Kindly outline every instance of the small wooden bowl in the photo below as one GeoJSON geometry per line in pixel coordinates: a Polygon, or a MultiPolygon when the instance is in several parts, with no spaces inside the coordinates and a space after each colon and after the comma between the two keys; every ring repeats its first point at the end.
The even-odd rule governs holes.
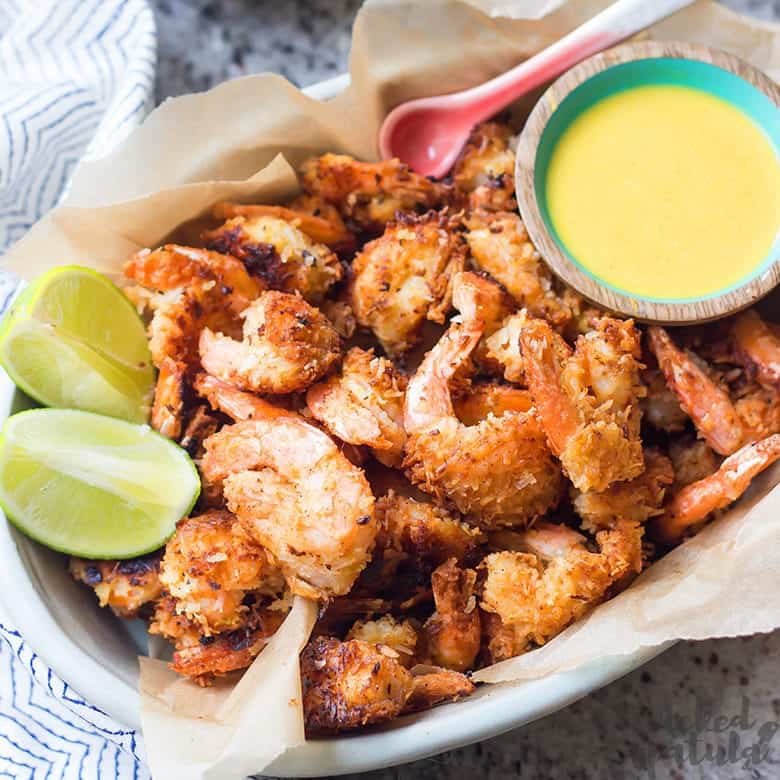
{"type": "MultiPolygon", "coordinates": [[[[574,259],[556,237],[542,200],[550,152],[566,127],[589,105],[621,88],[604,76],[592,82],[593,77],[619,65],[647,60],[658,60],[650,67],[661,67],[665,59],[691,61],[691,69],[723,77],[722,72],[712,73],[711,66],[739,77],[745,85],[728,76],[730,86],[754,94],[757,89],[759,102],[769,109],[761,118],[752,116],[765,130],[780,153],[780,87],[767,76],[738,58],[721,51],[685,42],[639,42],[622,45],[593,56],[568,71],[549,87],[533,109],[519,138],[515,173],[516,193],[520,211],[531,239],[554,273],[588,299],[606,309],[641,320],[677,324],[716,319],[749,306],[765,295],[780,282],[780,231],[767,259],[748,276],[730,288],[702,298],[661,300],[632,294],[616,289],[589,272],[574,259]]],[[[611,72],[616,79],[623,78],[622,87],[633,85],[630,67],[611,72]]],[[[698,83],[694,77],[687,85],[707,89],[706,75],[698,83]]],[[[646,83],[665,83],[663,77],[646,83]]]]}

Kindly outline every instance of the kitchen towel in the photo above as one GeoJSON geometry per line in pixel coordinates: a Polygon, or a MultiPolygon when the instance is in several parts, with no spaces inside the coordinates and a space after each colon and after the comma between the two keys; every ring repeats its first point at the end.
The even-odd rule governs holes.
{"type": "MultiPolygon", "coordinates": [[[[152,107],[156,56],[156,37],[152,12],[143,0],[0,0],[0,252],[4,251],[60,200],[80,159],[100,157],[121,141],[152,107]]],[[[60,680],[23,639],[0,610],[0,777],[30,780],[121,780],[148,780],[149,775],[142,762],[141,736],[117,723],[60,680]]],[[[0,271],[0,310],[5,309],[16,287],[16,279],[0,271]]],[[[38,648],[54,657],[57,648],[38,648]]]]}

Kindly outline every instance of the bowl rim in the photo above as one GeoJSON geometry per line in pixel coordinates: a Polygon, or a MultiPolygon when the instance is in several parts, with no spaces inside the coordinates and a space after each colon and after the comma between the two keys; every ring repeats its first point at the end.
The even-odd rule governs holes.
{"type": "MultiPolygon", "coordinates": [[[[375,770],[428,757],[504,733],[559,710],[645,664],[675,643],[671,642],[660,646],[646,647],[631,655],[606,657],[574,670],[530,682],[481,686],[473,697],[420,714],[407,716],[382,729],[339,738],[308,740],[304,745],[286,752],[263,771],[265,775],[284,777],[305,777],[328,776],[375,770]]],[[[137,688],[107,668],[68,635],[50,609],[30,550],[37,544],[16,531],[0,511],[0,603],[21,635],[42,660],[79,695],[125,726],[140,730],[140,698],[137,688]]],[[[349,75],[341,75],[303,90],[314,99],[331,99],[350,84],[349,75]]],[[[18,392],[10,379],[0,368],[0,424],[11,414],[18,392]]]]}
{"type": "Polygon", "coordinates": [[[555,274],[589,300],[606,309],[637,320],[675,325],[704,322],[732,314],[754,304],[780,283],[780,231],[768,254],[752,273],[729,288],[710,295],[686,300],[660,300],[631,294],[599,280],[568,254],[548,226],[544,208],[538,198],[537,163],[547,128],[566,99],[588,82],[614,68],[645,60],[675,59],[708,65],[730,74],[760,93],[780,111],[780,87],[766,74],[734,55],[713,47],[681,41],[639,41],[622,44],[594,55],[568,70],[547,88],[532,110],[518,139],[515,172],[515,187],[519,210],[529,235],[545,261],[555,274]]]}

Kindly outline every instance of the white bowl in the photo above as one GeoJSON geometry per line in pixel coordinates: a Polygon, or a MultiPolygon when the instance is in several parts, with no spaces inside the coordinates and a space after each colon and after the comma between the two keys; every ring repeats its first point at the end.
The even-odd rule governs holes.
{"type": "MultiPolygon", "coordinates": [[[[56,673],[87,700],[130,728],[140,729],[137,654],[147,651],[145,627],[138,621],[128,623],[99,608],[91,590],[73,581],[67,571],[65,558],[26,538],[2,518],[0,525],[0,600],[17,628],[29,644],[56,673]]],[[[419,759],[500,734],[551,713],[639,667],[666,648],[650,648],[628,656],[606,658],[577,670],[536,681],[510,685],[483,686],[469,699],[398,720],[381,729],[362,734],[325,740],[313,740],[281,756],[265,773],[282,777],[307,777],[367,771],[419,759]]],[[[27,402],[4,373],[0,370],[0,422],[27,402]]],[[[304,90],[311,96],[322,100],[334,96],[350,82],[344,75],[304,90]]]]}

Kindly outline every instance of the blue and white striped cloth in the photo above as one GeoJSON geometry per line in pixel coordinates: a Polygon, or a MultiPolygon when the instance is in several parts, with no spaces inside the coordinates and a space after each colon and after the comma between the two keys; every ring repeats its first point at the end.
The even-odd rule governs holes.
{"type": "MultiPolygon", "coordinates": [[[[156,53],[154,18],[144,0],[0,0],[0,253],[6,249],[59,201],[80,158],[99,157],[124,138],[152,106],[156,53]]],[[[142,753],[139,735],[125,728],[88,703],[52,672],[7,620],[0,607],[0,777],[16,780],[108,780],[149,779],[149,774],[139,757],[142,753]]],[[[0,271],[0,303],[7,301],[16,281],[0,271]]]]}

